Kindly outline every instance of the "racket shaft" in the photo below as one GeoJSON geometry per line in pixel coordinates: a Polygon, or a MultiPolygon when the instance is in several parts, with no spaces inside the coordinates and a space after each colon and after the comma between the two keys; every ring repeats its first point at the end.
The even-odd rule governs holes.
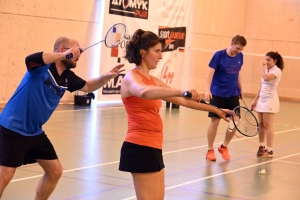
{"type": "MultiPolygon", "coordinates": [[[[210,106],[222,111],[222,112],[226,113],[226,117],[230,117],[230,114],[229,114],[225,111],[215,106],[210,104],[210,103],[203,99],[202,98],[199,102],[210,106]]],[[[189,99],[193,96],[192,95],[190,92],[186,91],[184,93],[184,97],[186,98],[190,98],[189,99]]]]}
{"type": "Polygon", "coordinates": [[[96,43],[85,48],[84,51],[90,48],[91,47],[92,47],[104,41],[104,40],[101,41],[96,43]]]}
{"type": "MultiPolygon", "coordinates": [[[[84,49],[83,51],[81,49],[80,52],[81,53],[91,47],[92,47],[104,41],[104,40],[101,41],[96,43],[85,48],[84,49]]],[[[72,58],[73,56],[73,54],[69,54],[65,57],[68,59],[72,58]]]]}
{"type": "MultiPolygon", "coordinates": [[[[110,48],[115,46],[119,44],[122,39],[124,38],[126,31],[126,27],[124,24],[120,23],[113,25],[108,31],[104,40],[101,41],[89,46],[85,48],[84,47],[84,51],[104,41],[105,41],[105,45],[110,48]]],[[[65,56],[67,59],[71,59],[73,56],[73,54],[69,54],[65,56]]],[[[81,53],[83,52],[82,50],[81,53]]]]}
{"type": "MultiPolygon", "coordinates": [[[[232,114],[230,115],[225,111],[217,107],[210,104],[210,103],[203,99],[201,99],[200,102],[211,106],[216,108],[226,113],[227,113],[226,117],[231,117],[232,120],[235,128],[243,135],[248,137],[252,137],[258,134],[259,127],[257,119],[253,113],[247,108],[242,106],[238,106],[235,108],[233,110],[232,114]]],[[[184,97],[187,98],[191,98],[192,96],[193,95],[189,92],[188,91],[184,92],[184,97]]]]}

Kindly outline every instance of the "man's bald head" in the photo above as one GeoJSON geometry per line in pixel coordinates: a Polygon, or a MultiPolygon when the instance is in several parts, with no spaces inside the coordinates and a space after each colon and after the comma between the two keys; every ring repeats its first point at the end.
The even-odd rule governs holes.
{"type": "Polygon", "coordinates": [[[59,37],[56,41],[54,45],[54,52],[59,52],[59,48],[63,47],[64,48],[78,47],[79,45],[79,43],[74,39],[70,37],[62,36],[63,37],[59,37]]]}

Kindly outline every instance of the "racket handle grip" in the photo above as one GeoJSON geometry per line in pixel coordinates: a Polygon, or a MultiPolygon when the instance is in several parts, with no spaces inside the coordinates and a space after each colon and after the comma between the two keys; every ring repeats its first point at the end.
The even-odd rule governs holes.
{"type": "MultiPolygon", "coordinates": [[[[66,56],[67,59],[71,59],[73,56],[73,54],[71,53],[67,55],[66,56]]],[[[80,48],[80,53],[82,53],[83,52],[80,48]]]]}
{"type": "Polygon", "coordinates": [[[66,55],[67,60],[68,59],[71,59],[73,56],[72,52],[71,54],[66,55]]]}
{"type": "Polygon", "coordinates": [[[192,98],[192,94],[190,92],[186,91],[183,93],[183,95],[184,97],[189,99],[192,98]]]}

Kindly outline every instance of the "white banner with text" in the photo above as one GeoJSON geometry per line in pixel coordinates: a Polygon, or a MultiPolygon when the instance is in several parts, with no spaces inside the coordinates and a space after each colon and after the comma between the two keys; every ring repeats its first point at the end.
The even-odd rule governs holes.
{"type": "Polygon", "coordinates": [[[113,25],[117,23],[123,23],[126,27],[126,37],[122,39],[118,46],[111,48],[106,48],[104,44],[102,44],[100,60],[100,74],[105,73],[106,72],[119,63],[125,64],[125,72],[114,79],[112,79],[98,91],[98,100],[120,100],[120,89],[123,78],[128,71],[132,70],[135,66],[124,59],[126,44],[137,29],[142,29],[146,31],[151,31],[155,33],[160,37],[165,38],[166,44],[162,51],[163,53],[163,59],[160,60],[156,69],[151,71],[151,75],[158,77],[171,87],[184,89],[182,79],[184,72],[184,64],[187,57],[185,49],[189,46],[189,37],[188,32],[190,21],[189,15],[190,16],[192,0],[165,0],[161,1],[153,0],[110,0],[106,2],[103,26],[103,37],[105,36],[108,29],[113,25]]]}

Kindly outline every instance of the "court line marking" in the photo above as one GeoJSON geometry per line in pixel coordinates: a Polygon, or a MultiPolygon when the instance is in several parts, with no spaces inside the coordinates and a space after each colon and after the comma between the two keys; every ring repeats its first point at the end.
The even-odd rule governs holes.
{"type": "MultiPolygon", "coordinates": [[[[125,106],[124,108],[123,104],[116,104],[111,107],[97,107],[97,105],[94,109],[93,107],[84,109],[85,108],[73,110],[72,109],[68,110],[56,110],[53,112],[73,112],[86,111],[90,111],[104,109],[109,109],[113,108],[114,109],[118,109],[123,108],[121,109],[125,110],[125,106]]],[[[61,104],[64,105],[74,105],[72,104],[61,104]]],[[[166,108],[164,108],[162,107],[162,108],[159,109],[166,110],[166,108]]]]}
{"type": "Polygon", "coordinates": [[[240,168],[217,174],[216,174],[209,176],[194,180],[172,186],[166,188],[165,190],[167,190],[179,187],[193,183],[198,182],[202,180],[203,180],[220,176],[231,173],[244,170],[245,169],[251,168],[262,165],[269,163],[270,163],[291,157],[295,156],[300,155],[300,153],[297,153],[290,155],[279,158],[274,159],[260,163],[255,164],[240,168]]]}
{"type": "MultiPolygon", "coordinates": [[[[113,164],[119,163],[119,161],[115,161],[111,162],[100,164],[88,166],[85,167],[75,168],[67,170],[63,170],[63,173],[75,171],[80,170],[91,168],[103,166],[113,164]]],[[[24,178],[16,179],[9,181],[11,182],[15,182],[29,179],[41,177],[45,174],[41,174],[41,175],[32,176],[24,178]]]]}
{"type": "Polygon", "coordinates": [[[300,163],[298,162],[286,161],[280,160],[280,162],[284,162],[287,163],[300,165],[300,163]]]}
{"type": "MultiPolygon", "coordinates": [[[[295,156],[300,155],[300,153],[295,153],[297,154],[291,154],[293,155],[285,156],[280,158],[269,160],[271,161],[266,161],[261,163],[250,165],[249,166],[240,168],[233,170],[212,175],[190,181],[175,185],[168,187],[165,188],[165,191],[168,190],[176,188],[187,185],[198,182],[200,182],[200,181],[221,176],[235,172],[244,170],[250,168],[251,168],[262,165],[273,162],[278,161],[282,159],[283,159],[295,156]]],[[[120,200],[129,200],[137,198],[135,197],[137,196],[133,196],[126,198],[120,200]]]]}
{"type": "MultiPolygon", "coordinates": [[[[195,48],[191,48],[191,50],[201,51],[208,52],[215,52],[219,50],[206,49],[196,48],[195,48]]],[[[253,53],[243,52],[244,55],[256,56],[263,57],[265,56],[265,54],[261,54],[253,53]]],[[[283,58],[292,59],[300,59],[300,57],[298,56],[282,56],[283,58]]]]}
{"type": "MultiPolygon", "coordinates": [[[[207,145],[200,145],[202,146],[198,146],[184,149],[177,150],[165,152],[164,151],[163,155],[166,154],[174,153],[178,152],[191,150],[201,148],[209,146],[207,145]]],[[[254,136],[256,137],[244,137],[236,139],[231,140],[231,142],[234,142],[243,140],[247,140],[252,138],[256,138],[259,136],[254,136]]],[[[300,128],[294,128],[296,129],[291,129],[287,130],[274,132],[274,134],[276,134],[288,132],[293,131],[300,130],[300,128]]],[[[217,142],[219,143],[214,143],[214,145],[224,144],[222,143],[224,142],[217,142]]]]}
{"type": "MultiPolygon", "coordinates": [[[[85,109],[68,110],[56,110],[53,112],[72,112],[87,111],[93,111],[93,109],[89,108],[87,108],[85,109]]],[[[119,108],[117,109],[122,108],[124,109],[124,107],[120,106],[116,106],[114,107],[99,107],[95,108],[96,110],[105,109],[112,109],[112,108],[114,109],[119,108]]]]}
{"type": "MultiPolygon", "coordinates": [[[[116,164],[120,162],[118,161],[113,161],[111,162],[100,164],[88,166],[76,168],[73,169],[63,170],[63,173],[75,171],[79,170],[92,168],[97,167],[104,166],[112,164],[116,164]]],[[[177,150],[165,152],[164,151],[163,155],[173,153],[185,151],[206,147],[209,145],[202,145],[200,146],[199,146],[188,148],[177,150]]],[[[41,177],[45,174],[40,174],[42,175],[31,176],[23,178],[15,179],[13,179],[9,182],[16,182],[31,179],[41,177]]],[[[300,128],[295,128],[297,129],[291,129],[283,131],[279,131],[274,133],[275,134],[283,133],[298,130],[300,130],[300,128]]],[[[241,141],[242,140],[251,139],[250,137],[246,137],[244,138],[240,138],[232,140],[231,142],[241,141]]],[[[224,143],[222,142],[219,142],[217,143],[214,144],[217,145],[224,143]]],[[[251,137],[253,138],[257,137],[256,135],[255,137],[251,137]]]]}
{"type": "MultiPolygon", "coordinates": [[[[117,101],[109,102],[105,102],[97,101],[95,104],[97,105],[92,105],[88,107],[80,109],[72,110],[73,109],[67,110],[56,110],[53,112],[72,112],[77,111],[75,112],[82,111],[92,111],[94,109],[98,110],[101,109],[119,108],[125,108],[121,100],[115,100],[117,101]],[[107,107],[108,105],[113,106],[111,107],[107,107]],[[105,107],[100,107],[102,106],[107,106],[105,107]]],[[[69,103],[61,103],[63,104],[58,104],[61,105],[76,105],[69,103]]]]}

